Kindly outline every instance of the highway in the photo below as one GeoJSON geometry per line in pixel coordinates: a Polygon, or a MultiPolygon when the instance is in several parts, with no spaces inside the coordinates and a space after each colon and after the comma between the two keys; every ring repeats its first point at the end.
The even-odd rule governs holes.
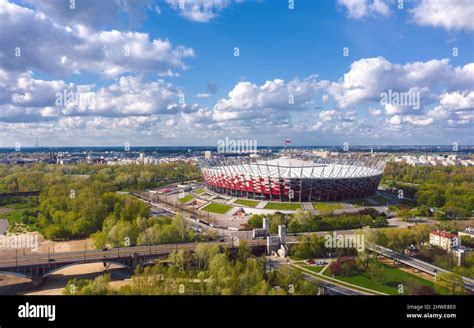
{"type": "Polygon", "coordinates": [[[334,284],[321,279],[319,279],[314,276],[307,274],[303,272],[304,278],[309,281],[314,282],[315,282],[326,289],[327,290],[329,295],[369,295],[353,289],[348,288],[344,286],[334,284]]]}
{"type": "MultiPolygon", "coordinates": [[[[451,272],[447,270],[417,259],[397,252],[393,250],[377,245],[369,245],[368,249],[386,257],[393,259],[399,262],[434,276],[438,273],[444,273],[451,272]]],[[[466,288],[471,291],[474,291],[474,280],[466,277],[462,277],[466,288]]]]}
{"type": "MultiPolygon", "coordinates": [[[[313,275],[307,273],[302,270],[301,272],[303,275],[305,280],[315,283],[320,286],[326,288],[327,294],[332,295],[368,295],[363,292],[329,282],[323,279],[320,279],[313,275]]],[[[290,265],[285,259],[278,258],[276,259],[272,258],[272,265],[277,268],[283,266],[290,265]]]]}

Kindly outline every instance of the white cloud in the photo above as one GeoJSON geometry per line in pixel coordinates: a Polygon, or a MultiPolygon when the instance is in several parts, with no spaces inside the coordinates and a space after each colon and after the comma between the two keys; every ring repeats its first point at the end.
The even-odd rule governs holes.
{"type": "Polygon", "coordinates": [[[441,96],[440,105],[445,108],[450,110],[457,109],[464,109],[474,107],[474,91],[466,92],[462,92],[457,91],[450,93],[445,93],[441,96]]]}
{"type": "Polygon", "coordinates": [[[348,12],[348,15],[350,18],[359,19],[369,15],[373,15],[374,16],[378,15],[382,16],[386,16],[390,15],[390,11],[386,0],[338,0],[338,4],[345,7],[348,12]]]}
{"type": "Polygon", "coordinates": [[[222,10],[230,5],[233,2],[230,0],[194,0],[190,1],[176,0],[166,0],[170,7],[174,9],[179,11],[181,16],[191,21],[198,22],[208,22],[217,17],[222,10]]]}
{"type": "Polygon", "coordinates": [[[114,84],[96,89],[94,85],[78,85],[60,80],[47,81],[34,78],[32,72],[18,73],[8,72],[0,69],[0,121],[19,122],[26,122],[58,119],[64,116],[96,116],[107,117],[150,116],[160,114],[172,115],[181,111],[191,113],[197,112],[200,108],[197,104],[180,104],[179,98],[184,91],[162,80],[147,82],[140,76],[123,76],[114,84]]]}
{"type": "Polygon", "coordinates": [[[313,131],[317,131],[321,129],[323,127],[323,123],[320,121],[318,122],[317,122],[311,126],[311,130],[313,131]]]}
{"type": "Polygon", "coordinates": [[[113,26],[118,27],[119,21],[116,17],[125,15],[133,25],[140,22],[146,17],[144,12],[147,7],[154,2],[151,0],[77,0],[73,2],[62,0],[24,0],[49,16],[58,22],[64,25],[84,25],[94,29],[107,26],[113,26]]]}
{"type": "Polygon", "coordinates": [[[402,121],[402,117],[399,115],[395,115],[388,119],[387,123],[390,125],[400,125],[402,121]]]}
{"type": "Polygon", "coordinates": [[[418,125],[423,126],[430,125],[433,123],[434,119],[430,117],[420,116],[410,115],[408,115],[403,117],[403,121],[409,123],[413,125],[418,125]]]}
{"type": "Polygon", "coordinates": [[[213,109],[214,115],[214,119],[218,121],[250,119],[258,117],[263,118],[267,118],[272,115],[275,118],[287,117],[290,111],[295,110],[308,109],[313,103],[313,98],[321,86],[316,80],[316,76],[311,76],[303,80],[295,79],[286,83],[280,79],[275,79],[271,81],[266,81],[263,85],[259,86],[250,82],[239,82],[235,86],[228,94],[228,98],[220,99],[215,105],[213,109]]]}
{"type": "Polygon", "coordinates": [[[457,91],[450,93],[445,93],[440,96],[439,105],[428,112],[427,115],[437,120],[446,120],[450,125],[463,124],[474,122],[474,91],[470,91],[462,92],[457,91]]]}
{"type": "Polygon", "coordinates": [[[441,27],[447,30],[474,30],[474,5],[472,0],[420,0],[414,8],[410,10],[414,22],[423,26],[430,26],[441,27]]]}
{"type": "Polygon", "coordinates": [[[174,75],[173,70],[186,69],[183,59],[194,56],[193,49],[180,46],[173,46],[169,40],[150,39],[148,34],[136,32],[123,32],[115,30],[107,31],[96,31],[82,25],[65,26],[54,21],[42,12],[0,0],[0,55],[3,69],[24,71],[30,69],[37,69],[52,73],[65,74],[78,73],[85,71],[101,74],[108,77],[116,77],[122,74],[130,72],[136,73],[147,72],[157,73],[161,75],[174,75]],[[15,49],[21,50],[21,56],[15,56],[15,49]]]}
{"type": "Polygon", "coordinates": [[[344,76],[342,81],[329,83],[328,92],[342,108],[354,106],[363,102],[380,103],[382,93],[388,93],[390,89],[394,92],[419,92],[422,106],[436,100],[437,89],[444,88],[451,91],[459,89],[463,90],[472,88],[474,77],[474,64],[470,63],[462,67],[454,67],[450,65],[448,59],[433,60],[403,64],[392,63],[381,56],[373,58],[363,58],[352,63],[349,71],[344,76]]]}
{"type": "Polygon", "coordinates": [[[326,110],[328,111],[323,111],[319,113],[319,117],[322,122],[327,122],[332,120],[333,116],[336,112],[335,110],[326,110]]]}
{"type": "Polygon", "coordinates": [[[374,116],[376,116],[381,115],[382,111],[380,109],[370,108],[368,110],[369,115],[374,116]]]}
{"type": "Polygon", "coordinates": [[[195,97],[200,98],[208,98],[212,95],[209,93],[199,93],[195,95],[197,96],[195,97]]]}

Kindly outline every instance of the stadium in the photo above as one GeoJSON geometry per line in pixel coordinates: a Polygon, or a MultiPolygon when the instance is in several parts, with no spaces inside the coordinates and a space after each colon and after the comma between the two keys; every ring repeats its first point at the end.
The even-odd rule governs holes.
{"type": "Polygon", "coordinates": [[[263,199],[274,201],[307,202],[314,201],[339,201],[355,199],[371,196],[375,194],[385,167],[385,161],[372,157],[323,159],[313,160],[306,160],[284,157],[268,160],[252,160],[248,158],[220,158],[204,159],[199,163],[208,189],[218,193],[239,197],[245,197],[253,199],[263,199]]]}

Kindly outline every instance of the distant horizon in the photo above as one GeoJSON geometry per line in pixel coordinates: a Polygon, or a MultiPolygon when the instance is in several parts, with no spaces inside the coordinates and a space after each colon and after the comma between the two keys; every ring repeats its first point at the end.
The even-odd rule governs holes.
{"type": "MultiPolygon", "coordinates": [[[[450,144],[354,144],[349,145],[349,152],[350,148],[371,147],[448,147],[452,148],[454,146],[450,144]]],[[[124,149],[124,146],[110,145],[90,146],[70,145],[68,146],[21,146],[21,149],[47,149],[70,148],[101,148],[120,149],[124,149]]],[[[151,146],[143,145],[135,145],[137,146],[130,145],[131,150],[139,148],[218,148],[218,145],[155,145],[151,146]]],[[[295,148],[332,148],[343,147],[343,145],[335,144],[337,145],[293,145],[287,146],[288,149],[295,148]]],[[[285,148],[285,146],[279,145],[258,145],[257,149],[272,148],[285,148]]],[[[458,148],[474,147],[474,144],[458,144],[458,148]]],[[[13,147],[0,147],[0,149],[15,149],[14,145],[13,147]]]]}

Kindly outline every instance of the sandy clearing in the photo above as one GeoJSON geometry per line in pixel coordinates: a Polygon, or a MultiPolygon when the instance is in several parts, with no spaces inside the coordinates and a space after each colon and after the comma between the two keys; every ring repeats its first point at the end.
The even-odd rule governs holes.
{"type": "Polygon", "coordinates": [[[129,270],[113,264],[109,265],[106,271],[102,263],[93,263],[89,264],[83,264],[65,268],[47,277],[41,287],[35,290],[30,290],[20,293],[24,295],[63,295],[63,290],[69,280],[74,278],[83,279],[93,279],[107,272],[111,274],[111,279],[110,286],[114,288],[117,286],[125,285],[127,280],[131,281],[130,277],[131,275],[129,270]]]}

